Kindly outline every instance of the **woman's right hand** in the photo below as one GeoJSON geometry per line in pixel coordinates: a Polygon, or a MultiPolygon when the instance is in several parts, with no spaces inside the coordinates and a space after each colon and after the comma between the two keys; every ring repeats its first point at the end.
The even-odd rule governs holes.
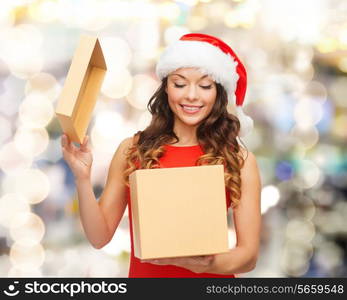
{"type": "Polygon", "coordinates": [[[91,170],[92,163],[93,159],[91,150],[89,146],[89,137],[85,136],[83,142],[78,149],[70,140],[68,136],[64,133],[63,133],[61,141],[63,157],[69,166],[75,177],[75,179],[81,179],[90,178],[91,170]]]}

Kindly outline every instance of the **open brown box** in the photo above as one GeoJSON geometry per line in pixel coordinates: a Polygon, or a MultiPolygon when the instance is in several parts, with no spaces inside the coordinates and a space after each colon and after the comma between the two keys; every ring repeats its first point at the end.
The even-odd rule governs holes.
{"type": "Polygon", "coordinates": [[[141,259],[202,255],[222,253],[228,251],[228,234],[226,198],[223,165],[208,165],[202,166],[170,168],[142,169],[134,171],[129,177],[134,247],[134,255],[141,259]]]}
{"type": "Polygon", "coordinates": [[[97,98],[107,69],[101,46],[97,38],[92,36],[82,35],[77,48],[75,52],[59,99],[56,108],[55,112],[59,121],[63,131],[69,136],[70,140],[81,144],[83,140],[88,127],[97,98]]]}

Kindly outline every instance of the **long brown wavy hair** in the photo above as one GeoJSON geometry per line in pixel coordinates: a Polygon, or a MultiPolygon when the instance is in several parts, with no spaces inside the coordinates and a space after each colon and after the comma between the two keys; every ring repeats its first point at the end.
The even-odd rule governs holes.
{"type": "MultiPolygon", "coordinates": [[[[230,198],[232,207],[236,207],[239,203],[241,196],[241,181],[240,170],[244,164],[245,158],[243,158],[237,138],[240,130],[240,123],[238,118],[227,111],[227,105],[228,101],[226,92],[222,85],[216,82],[217,93],[215,103],[210,113],[199,125],[196,132],[198,141],[203,150],[204,154],[197,159],[196,165],[208,165],[223,164],[225,184],[230,193],[230,198]]],[[[174,126],[174,115],[169,106],[168,101],[168,97],[165,89],[167,85],[167,77],[165,77],[159,87],[150,99],[147,107],[152,115],[152,119],[150,124],[145,130],[137,132],[134,136],[132,146],[127,150],[126,154],[127,168],[124,172],[124,182],[129,187],[129,176],[135,169],[148,169],[160,167],[159,160],[165,153],[164,144],[173,144],[179,141],[179,139],[173,130],[174,126]]]]}

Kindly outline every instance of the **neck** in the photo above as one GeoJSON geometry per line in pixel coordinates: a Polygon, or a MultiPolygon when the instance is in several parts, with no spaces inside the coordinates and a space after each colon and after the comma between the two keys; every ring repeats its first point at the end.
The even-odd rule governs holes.
{"type": "Polygon", "coordinates": [[[195,145],[199,143],[196,134],[196,132],[198,125],[193,126],[185,124],[179,120],[175,120],[174,129],[173,129],[175,133],[178,137],[180,141],[176,144],[179,145],[195,145]]]}

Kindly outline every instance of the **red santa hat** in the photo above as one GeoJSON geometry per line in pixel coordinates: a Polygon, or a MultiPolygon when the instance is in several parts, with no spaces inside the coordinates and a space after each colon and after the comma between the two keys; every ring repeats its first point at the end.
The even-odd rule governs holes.
{"type": "Polygon", "coordinates": [[[213,78],[215,82],[220,83],[226,90],[229,103],[236,103],[236,114],[239,119],[241,124],[240,133],[241,137],[246,135],[253,129],[253,120],[248,116],[244,114],[242,107],[246,91],[247,83],[247,74],[244,66],[232,49],[225,43],[221,40],[213,36],[199,33],[184,34],[179,40],[169,45],[163,52],[160,57],[156,67],[156,73],[160,81],[173,71],[183,67],[196,67],[204,74],[208,74],[213,78]]]}

